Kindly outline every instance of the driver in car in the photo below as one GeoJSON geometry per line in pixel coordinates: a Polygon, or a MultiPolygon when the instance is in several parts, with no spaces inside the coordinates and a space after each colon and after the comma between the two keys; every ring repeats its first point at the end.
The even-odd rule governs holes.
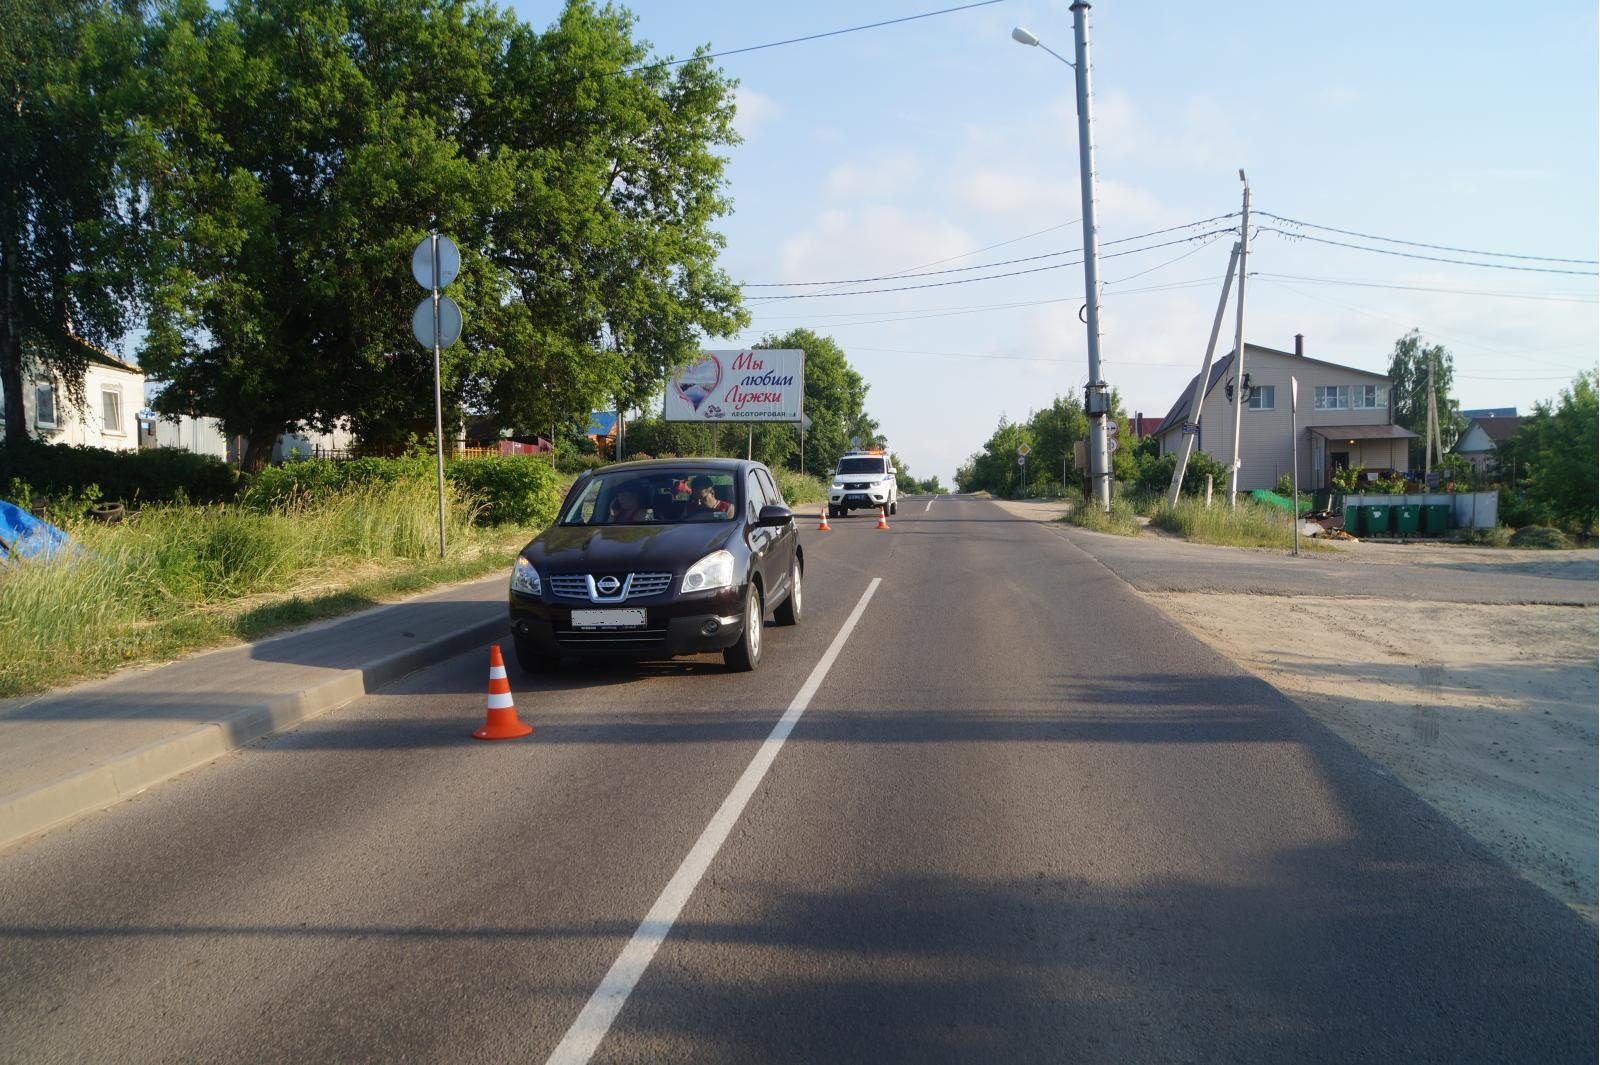
{"type": "Polygon", "coordinates": [[[697,475],[691,479],[690,517],[707,514],[717,519],[731,519],[734,515],[734,507],[730,502],[718,499],[715,493],[711,478],[705,475],[697,475]]]}
{"type": "Polygon", "coordinates": [[[636,524],[648,521],[650,516],[648,509],[643,505],[641,493],[636,485],[627,485],[617,489],[610,504],[610,521],[614,524],[636,524]]]}

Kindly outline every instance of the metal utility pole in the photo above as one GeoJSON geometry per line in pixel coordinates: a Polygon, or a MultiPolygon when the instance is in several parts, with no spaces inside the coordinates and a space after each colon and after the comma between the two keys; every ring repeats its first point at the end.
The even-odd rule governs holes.
{"type": "Polygon", "coordinates": [[[1239,248],[1239,280],[1236,317],[1234,374],[1236,383],[1234,399],[1234,424],[1231,461],[1229,472],[1228,501],[1230,507],[1235,506],[1240,476],[1240,433],[1242,426],[1242,411],[1246,402],[1245,389],[1245,356],[1244,343],[1245,287],[1247,267],[1250,188],[1244,171],[1239,169],[1239,178],[1244,183],[1239,248]]]}
{"type": "Polygon", "coordinates": [[[1085,0],[1076,0],[1071,7],[1074,18],[1076,79],[1087,331],[1088,383],[1085,390],[1085,409],[1091,420],[1090,461],[1091,480],[1095,502],[1105,512],[1111,509],[1111,474],[1106,423],[1110,413],[1110,395],[1101,372],[1097,228],[1095,210],[1095,175],[1093,157],[1088,16],[1091,5],[1085,0]]]}
{"type": "Polygon", "coordinates": [[[1197,378],[1187,414],[1180,432],[1180,448],[1167,498],[1168,506],[1175,506],[1179,497],[1188,462],[1197,443],[1200,427],[1201,409],[1211,374],[1215,349],[1235,272],[1240,258],[1241,244],[1237,241],[1233,247],[1200,374],[1197,378]]]}

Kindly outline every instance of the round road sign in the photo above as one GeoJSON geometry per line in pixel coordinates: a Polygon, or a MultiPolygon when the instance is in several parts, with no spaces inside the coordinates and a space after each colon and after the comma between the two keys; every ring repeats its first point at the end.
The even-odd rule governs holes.
{"type": "Polygon", "coordinates": [[[438,236],[438,252],[439,275],[435,283],[434,268],[433,237],[425,237],[414,250],[411,265],[414,278],[423,289],[431,291],[435,288],[445,289],[458,276],[461,262],[459,249],[449,237],[438,236]]]}
{"type": "MultiPolygon", "coordinates": [[[[460,337],[463,326],[463,316],[459,307],[449,296],[440,296],[439,301],[439,348],[450,348],[460,337]]],[[[434,345],[433,301],[431,296],[423,299],[414,310],[412,324],[414,336],[424,348],[431,350],[434,345]]]]}

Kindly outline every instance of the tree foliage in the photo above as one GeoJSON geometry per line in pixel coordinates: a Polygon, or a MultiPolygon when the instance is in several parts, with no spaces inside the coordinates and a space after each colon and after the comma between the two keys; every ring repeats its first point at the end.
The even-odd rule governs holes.
{"type": "Polygon", "coordinates": [[[4,391],[6,439],[15,444],[28,438],[23,409],[24,367],[59,379],[70,401],[82,404],[84,374],[93,346],[108,347],[131,325],[143,257],[138,239],[143,230],[138,201],[129,195],[127,115],[132,104],[129,80],[139,25],[136,4],[109,4],[85,0],[0,0],[0,81],[5,97],[0,112],[0,386],[4,391]]]}
{"type": "Polygon", "coordinates": [[[443,355],[442,376],[453,425],[462,409],[486,413],[500,426],[532,434],[578,423],[593,407],[638,404],[693,350],[700,332],[725,333],[743,324],[736,288],[714,265],[723,240],[711,227],[728,209],[719,147],[734,143],[732,85],[702,57],[675,67],[651,63],[626,11],[570,0],[554,26],[538,33],[502,9],[455,0],[233,0],[219,11],[200,0],[165,0],[145,41],[147,193],[161,236],[161,281],[143,359],[154,375],[171,380],[161,405],[215,414],[228,432],[249,434],[256,464],[277,433],[302,420],[322,428],[347,418],[368,446],[396,445],[432,424],[432,356],[410,337],[410,312],[422,294],[408,274],[410,249],[433,227],[453,237],[464,253],[461,277],[449,290],[468,320],[462,341],[443,355]]]}
{"type": "Polygon", "coordinates": [[[1538,403],[1533,414],[1524,420],[1501,463],[1507,467],[1513,455],[1519,468],[1518,487],[1523,501],[1534,514],[1586,534],[1594,532],[1600,500],[1600,408],[1597,404],[1597,375],[1593,371],[1576,378],[1556,401],[1538,403]]]}
{"type": "Polygon", "coordinates": [[[1396,342],[1388,372],[1391,379],[1390,403],[1393,422],[1418,434],[1418,439],[1410,441],[1410,465],[1418,470],[1423,466],[1428,412],[1428,385],[1430,364],[1433,368],[1435,404],[1443,447],[1447,450],[1454,445],[1463,427],[1458,400],[1453,398],[1453,355],[1442,345],[1425,343],[1419,331],[1414,329],[1396,342]]]}

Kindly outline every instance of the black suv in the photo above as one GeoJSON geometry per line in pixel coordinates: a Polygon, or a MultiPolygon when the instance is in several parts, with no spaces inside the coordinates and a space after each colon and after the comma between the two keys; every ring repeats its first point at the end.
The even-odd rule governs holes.
{"type": "Polygon", "coordinates": [[[763,620],[770,611],[779,625],[794,625],[801,619],[803,555],[793,518],[768,469],[761,463],[724,459],[623,462],[581,476],[568,492],[555,522],[524,548],[515,562],[510,589],[510,622],[519,664],[531,673],[556,668],[562,656],[602,655],[646,659],[721,651],[730,670],[752,670],[761,662],[763,620]]]}

